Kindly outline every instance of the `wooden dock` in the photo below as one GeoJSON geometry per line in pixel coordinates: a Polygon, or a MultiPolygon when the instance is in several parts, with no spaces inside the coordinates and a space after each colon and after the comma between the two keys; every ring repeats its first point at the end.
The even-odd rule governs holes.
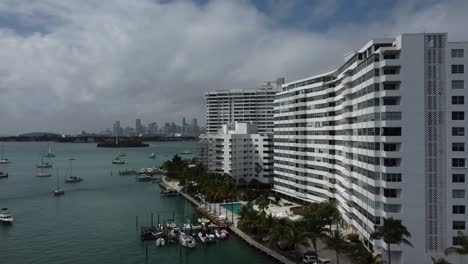
{"type": "Polygon", "coordinates": [[[266,254],[272,257],[278,261],[285,264],[294,264],[296,263],[292,261],[282,255],[263,245],[256,241],[239,229],[236,227],[232,226],[231,225],[230,230],[237,235],[251,246],[252,246],[266,254]]]}

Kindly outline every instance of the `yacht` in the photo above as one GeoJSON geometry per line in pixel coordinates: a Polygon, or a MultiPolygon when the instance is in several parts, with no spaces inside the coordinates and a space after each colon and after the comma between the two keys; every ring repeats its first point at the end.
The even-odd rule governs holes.
{"type": "Polygon", "coordinates": [[[8,178],[8,173],[4,172],[0,172],[0,178],[8,178]]]}
{"type": "Polygon", "coordinates": [[[180,154],[186,155],[191,154],[193,153],[191,152],[186,150],[186,151],[181,152],[180,154]]]}
{"type": "Polygon", "coordinates": [[[69,174],[68,178],[65,179],[65,182],[68,183],[74,183],[81,182],[83,179],[77,176],[72,176],[72,163],[74,159],[70,158],[69,161],[70,161],[69,166],[69,174]]]}
{"type": "Polygon", "coordinates": [[[44,156],[50,158],[55,157],[55,153],[54,155],[51,150],[51,145],[49,142],[48,147],[48,151],[46,155],[44,156]]]}
{"type": "Polygon", "coordinates": [[[57,177],[56,188],[53,192],[54,196],[56,196],[63,195],[65,192],[63,188],[59,187],[59,183],[58,168],[57,170],[57,175],[56,175],[57,177]]]}
{"type": "Polygon", "coordinates": [[[2,208],[0,212],[0,222],[2,222],[4,224],[12,224],[14,219],[11,215],[11,214],[8,210],[8,208],[2,208]]]}
{"type": "Polygon", "coordinates": [[[2,144],[2,148],[0,160],[0,164],[7,164],[11,163],[8,159],[4,157],[4,144],[2,144]]]}
{"type": "Polygon", "coordinates": [[[195,239],[191,236],[184,234],[186,233],[181,232],[181,233],[179,237],[180,244],[185,247],[191,248],[195,247],[196,244],[195,239]]]}
{"type": "Polygon", "coordinates": [[[36,164],[36,167],[39,168],[52,168],[52,163],[48,162],[44,162],[43,157],[41,157],[41,162],[40,164],[36,164]]]}
{"type": "Polygon", "coordinates": [[[36,177],[51,177],[52,175],[52,174],[48,172],[44,172],[42,171],[38,173],[37,172],[36,177]]]}
{"type": "Polygon", "coordinates": [[[122,165],[120,164],[125,164],[125,161],[123,160],[118,157],[116,157],[112,162],[112,164],[117,164],[122,165]]]}
{"type": "Polygon", "coordinates": [[[156,156],[153,152],[149,157],[149,159],[155,159],[156,157],[156,156]]]}

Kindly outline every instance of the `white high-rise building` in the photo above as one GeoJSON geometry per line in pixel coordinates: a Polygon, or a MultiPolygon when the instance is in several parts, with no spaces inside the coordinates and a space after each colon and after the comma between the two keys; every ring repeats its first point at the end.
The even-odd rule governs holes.
{"type": "Polygon", "coordinates": [[[236,122],[229,124],[224,124],[217,134],[204,134],[200,136],[200,148],[201,146],[200,159],[209,171],[219,173],[227,174],[237,180],[244,179],[247,183],[255,179],[262,183],[272,183],[273,177],[273,137],[271,133],[261,134],[257,133],[257,125],[250,123],[242,123],[236,122]]]}
{"type": "MultiPolygon", "coordinates": [[[[466,209],[467,203],[466,122],[467,70],[468,42],[447,42],[447,34],[404,34],[394,38],[372,40],[358,51],[346,55],[344,63],[333,71],[284,84],[275,101],[274,162],[274,189],[278,192],[307,201],[336,200],[344,221],[361,234],[365,244],[386,256],[386,244],[382,241],[369,241],[369,236],[374,230],[374,226],[382,224],[384,218],[400,219],[412,235],[410,239],[414,247],[392,245],[392,260],[396,263],[431,263],[430,257],[442,256],[445,248],[460,245],[461,241],[457,236],[458,230],[467,234],[466,225],[468,219],[466,209]]],[[[448,256],[450,263],[468,263],[468,257],[458,256],[448,256]]]]}
{"type": "Polygon", "coordinates": [[[273,103],[275,94],[284,82],[284,78],[280,78],[273,82],[267,82],[259,88],[253,89],[218,90],[205,93],[206,104],[207,108],[206,119],[207,120],[206,131],[210,135],[218,132],[222,125],[235,122],[251,122],[257,124],[259,133],[264,133],[273,132],[273,103]]]}

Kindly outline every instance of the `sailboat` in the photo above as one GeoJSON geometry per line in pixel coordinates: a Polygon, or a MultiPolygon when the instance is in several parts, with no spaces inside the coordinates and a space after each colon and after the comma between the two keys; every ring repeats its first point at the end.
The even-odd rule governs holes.
{"type": "Polygon", "coordinates": [[[55,154],[52,153],[51,148],[51,143],[49,143],[48,146],[48,151],[46,155],[44,156],[50,158],[55,157],[55,154]]]}
{"type": "Polygon", "coordinates": [[[50,168],[52,167],[52,163],[48,162],[44,162],[44,160],[42,156],[41,158],[41,162],[40,164],[36,164],[36,167],[39,168],[50,168]]]}
{"type": "Polygon", "coordinates": [[[51,177],[52,175],[51,173],[44,171],[42,167],[40,168],[40,172],[36,174],[36,177],[51,177]]]}
{"type": "Polygon", "coordinates": [[[82,181],[83,179],[77,176],[72,176],[72,161],[75,160],[71,158],[69,159],[70,163],[70,167],[69,170],[70,172],[69,177],[65,179],[65,182],[68,183],[76,183],[82,181]]]}
{"type": "Polygon", "coordinates": [[[59,189],[59,182],[58,167],[57,169],[57,173],[56,177],[57,177],[56,187],[54,191],[53,190],[53,195],[56,196],[63,195],[65,193],[64,189],[60,187],[59,189]]]}
{"type": "Polygon", "coordinates": [[[2,149],[1,153],[0,164],[7,164],[11,163],[8,159],[4,157],[4,144],[2,144],[2,149]]]}

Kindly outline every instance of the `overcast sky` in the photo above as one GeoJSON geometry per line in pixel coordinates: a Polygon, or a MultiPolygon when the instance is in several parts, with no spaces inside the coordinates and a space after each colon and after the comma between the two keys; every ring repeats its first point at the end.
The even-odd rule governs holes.
{"type": "Polygon", "coordinates": [[[331,70],[343,61],[343,54],[359,48],[371,38],[390,37],[407,32],[448,32],[450,41],[468,40],[468,0],[427,1],[303,0],[162,1],[150,0],[66,0],[0,0],[0,135],[36,131],[66,132],[97,131],[111,126],[116,119],[124,125],[134,125],[135,118],[141,118],[143,123],[173,121],[180,123],[182,116],[199,118],[199,123],[204,123],[205,110],[203,93],[210,90],[254,87],[264,81],[283,76],[289,81],[331,70]]]}

